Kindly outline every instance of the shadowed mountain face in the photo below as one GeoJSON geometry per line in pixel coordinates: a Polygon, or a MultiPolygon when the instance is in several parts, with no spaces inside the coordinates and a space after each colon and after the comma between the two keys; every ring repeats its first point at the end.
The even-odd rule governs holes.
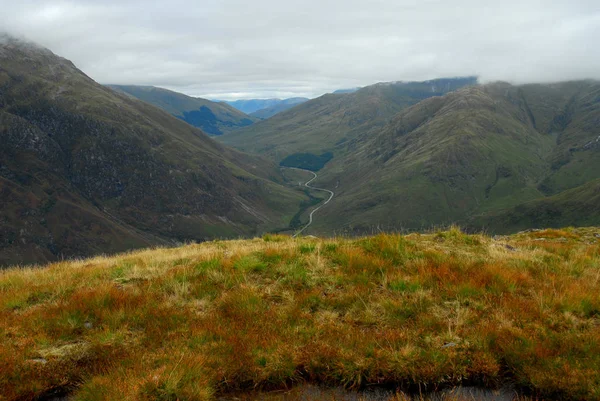
{"type": "Polygon", "coordinates": [[[382,83],[363,88],[353,93],[339,94],[328,94],[304,103],[251,126],[229,133],[218,139],[223,142],[243,150],[267,155],[279,162],[289,155],[300,153],[310,153],[318,155],[331,151],[338,156],[345,143],[361,135],[368,135],[382,129],[396,113],[427,98],[444,94],[467,85],[476,84],[476,78],[457,78],[455,79],[443,79],[423,82],[393,83],[382,83]]]}
{"type": "Polygon", "coordinates": [[[109,85],[110,88],[129,95],[158,107],[185,121],[189,124],[201,129],[206,133],[210,135],[221,135],[237,128],[249,126],[260,119],[249,116],[230,106],[224,103],[217,103],[204,99],[191,97],[183,94],[160,88],[149,86],[135,86],[109,85]]]}
{"type": "Polygon", "coordinates": [[[234,151],[214,142],[201,131],[150,105],[115,92],[94,82],[69,62],[40,47],[10,38],[3,38],[0,42],[0,171],[0,264],[55,260],[63,257],[82,256],[103,252],[113,252],[150,245],[251,234],[275,227],[286,226],[302,199],[279,184],[279,171],[272,163],[234,151]]]}
{"type": "Polygon", "coordinates": [[[556,195],[572,188],[584,186],[600,177],[600,149],[598,145],[600,116],[600,84],[594,80],[547,85],[513,86],[501,83],[467,88],[439,97],[428,99],[397,114],[390,123],[377,132],[359,136],[347,144],[343,157],[333,160],[322,172],[321,187],[338,185],[336,196],[329,207],[323,211],[315,226],[325,231],[335,227],[361,233],[377,226],[388,229],[420,228],[460,221],[469,221],[477,227],[490,227],[497,231],[510,231],[532,225],[594,224],[600,224],[600,214],[592,210],[586,216],[585,205],[592,205],[597,196],[595,189],[582,187],[569,195],[556,195]],[[546,209],[543,217],[536,217],[536,208],[546,209]],[[565,213],[553,214],[551,210],[561,210],[565,213]],[[514,218],[517,214],[523,216],[523,220],[514,218]]]}

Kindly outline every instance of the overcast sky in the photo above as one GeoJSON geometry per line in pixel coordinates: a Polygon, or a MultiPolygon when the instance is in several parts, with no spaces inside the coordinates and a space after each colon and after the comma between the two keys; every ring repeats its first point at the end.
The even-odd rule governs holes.
{"type": "Polygon", "coordinates": [[[477,75],[483,80],[505,80],[517,83],[587,78],[600,78],[600,0],[500,0],[414,0],[169,0],[0,0],[0,29],[35,41],[70,60],[99,83],[152,85],[170,88],[190,95],[219,99],[307,96],[313,97],[336,89],[368,85],[379,81],[424,80],[439,77],[477,75]]]}

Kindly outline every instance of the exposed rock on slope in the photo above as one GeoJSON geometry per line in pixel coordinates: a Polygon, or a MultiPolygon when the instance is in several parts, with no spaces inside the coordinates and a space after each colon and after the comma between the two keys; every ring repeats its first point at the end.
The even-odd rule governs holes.
{"type": "Polygon", "coordinates": [[[4,38],[0,43],[0,135],[3,145],[0,149],[0,263],[31,262],[125,250],[136,247],[190,240],[199,240],[253,233],[268,228],[288,225],[285,216],[294,214],[300,201],[298,195],[272,181],[280,179],[276,166],[260,159],[236,152],[214,142],[202,132],[150,105],[119,94],[94,82],[68,61],[38,46],[12,38],[4,38]]]}

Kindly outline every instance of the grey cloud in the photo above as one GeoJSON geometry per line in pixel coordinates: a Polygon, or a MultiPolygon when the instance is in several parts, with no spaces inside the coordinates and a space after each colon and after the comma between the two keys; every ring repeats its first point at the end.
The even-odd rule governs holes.
{"type": "Polygon", "coordinates": [[[267,0],[251,2],[238,0],[185,0],[163,1],[117,0],[1,0],[0,28],[33,40],[70,59],[90,76],[103,83],[160,85],[192,95],[215,98],[313,96],[340,88],[367,85],[378,81],[421,80],[446,76],[477,75],[483,80],[506,80],[518,83],[588,78],[600,78],[600,54],[597,43],[600,38],[600,1],[576,1],[508,0],[501,2],[462,0],[451,1],[361,0],[313,0],[295,1],[267,0]]]}

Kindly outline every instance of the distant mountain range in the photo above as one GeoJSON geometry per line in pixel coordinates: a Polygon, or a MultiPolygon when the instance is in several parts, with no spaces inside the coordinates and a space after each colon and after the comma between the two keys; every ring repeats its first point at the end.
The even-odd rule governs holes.
{"type": "Polygon", "coordinates": [[[40,262],[122,251],[134,248],[254,234],[287,226],[306,196],[282,185],[282,177],[276,165],[261,158],[244,154],[217,143],[200,130],[151,105],[97,84],[68,61],[41,47],[9,37],[0,39],[0,202],[0,264],[40,262]]]}
{"type": "Polygon", "coordinates": [[[267,119],[279,113],[290,109],[309,100],[308,98],[291,98],[283,100],[279,103],[269,107],[264,108],[254,112],[250,113],[251,116],[262,119],[267,119]]]}
{"type": "Polygon", "coordinates": [[[296,97],[297,98],[281,99],[252,99],[232,101],[227,101],[223,102],[245,113],[257,118],[264,119],[271,117],[276,114],[289,109],[297,105],[305,102],[309,100],[308,98],[296,97]]]}
{"type": "Polygon", "coordinates": [[[205,99],[192,97],[165,89],[150,86],[114,85],[108,85],[110,88],[134,97],[158,107],[185,121],[191,125],[199,128],[209,135],[221,135],[226,132],[242,127],[248,126],[259,120],[259,118],[252,117],[224,103],[214,102],[205,99]]]}
{"type": "Polygon", "coordinates": [[[442,95],[466,85],[474,85],[478,81],[473,77],[466,77],[422,82],[402,83],[382,83],[366,87],[352,93],[338,94],[327,94],[309,101],[248,127],[242,128],[220,138],[222,142],[251,152],[269,155],[278,162],[291,154],[308,152],[319,155],[332,150],[360,135],[368,135],[369,131],[381,129],[392,117],[403,109],[429,97],[442,95]]]}

